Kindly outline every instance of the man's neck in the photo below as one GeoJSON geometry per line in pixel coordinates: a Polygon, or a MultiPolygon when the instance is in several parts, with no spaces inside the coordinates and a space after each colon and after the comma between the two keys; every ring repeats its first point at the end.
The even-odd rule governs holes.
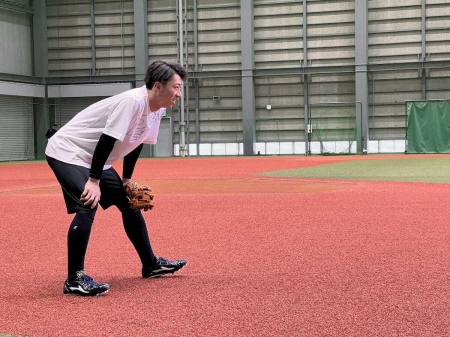
{"type": "Polygon", "coordinates": [[[151,90],[147,90],[147,94],[149,103],[149,105],[151,112],[155,112],[159,110],[161,108],[158,103],[156,98],[155,97],[154,92],[151,90]]]}

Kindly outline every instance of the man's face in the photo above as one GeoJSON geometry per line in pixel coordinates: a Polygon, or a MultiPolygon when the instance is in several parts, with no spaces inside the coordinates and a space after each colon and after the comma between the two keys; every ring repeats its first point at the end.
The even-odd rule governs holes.
{"type": "Polygon", "coordinates": [[[157,83],[159,91],[158,94],[158,99],[161,107],[166,108],[172,108],[176,102],[181,96],[181,89],[183,85],[183,81],[178,74],[174,74],[171,78],[169,82],[167,82],[165,86],[161,83],[157,83]]]}

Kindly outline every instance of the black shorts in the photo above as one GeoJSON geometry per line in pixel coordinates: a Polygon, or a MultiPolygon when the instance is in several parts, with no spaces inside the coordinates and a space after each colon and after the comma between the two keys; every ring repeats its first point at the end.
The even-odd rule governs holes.
{"type": "MultiPolygon", "coordinates": [[[[61,186],[68,213],[74,213],[81,209],[90,209],[90,205],[85,207],[80,199],[89,177],[90,169],[81,166],[65,163],[50,157],[46,156],[47,161],[50,167],[53,171],[58,181],[61,186]]],[[[101,195],[99,203],[104,210],[113,205],[122,206],[129,204],[123,185],[122,180],[116,171],[112,167],[103,171],[100,180],[100,187],[101,195]]]]}

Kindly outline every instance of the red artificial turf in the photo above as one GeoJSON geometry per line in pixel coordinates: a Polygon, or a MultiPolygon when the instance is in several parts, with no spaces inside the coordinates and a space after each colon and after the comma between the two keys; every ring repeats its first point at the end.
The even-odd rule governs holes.
{"type": "Polygon", "coordinates": [[[111,291],[106,295],[94,298],[62,296],[62,288],[66,271],[66,235],[71,216],[66,214],[62,197],[55,179],[45,163],[34,164],[0,165],[0,207],[1,253],[0,332],[26,336],[271,336],[449,336],[450,233],[447,210],[450,200],[447,184],[440,184],[292,179],[253,176],[260,172],[318,165],[362,157],[343,157],[295,157],[179,158],[142,160],[138,162],[134,178],[147,181],[157,194],[155,210],[144,213],[155,253],[168,258],[187,258],[188,264],[180,273],[158,279],[145,280],[141,278],[139,261],[122,228],[119,212],[114,209],[97,212],[86,260],[87,272],[99,281],[111,283],[111,291]]]}

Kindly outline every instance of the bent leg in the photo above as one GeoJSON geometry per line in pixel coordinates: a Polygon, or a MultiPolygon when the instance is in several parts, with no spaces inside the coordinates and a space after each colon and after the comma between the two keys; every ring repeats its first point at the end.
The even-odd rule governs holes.
{"type": "Polygon", "coordinates": [[[126,234],[136,250],[144,267],[150,267],[154,266],[156,259],[151,246],[145,221],[140,211],[135,211],[130,208],[124,188],[122,184],[122,180],[114,169],[114,167],[103,171],[100,186],[102,194],[100,201],[101,206],[105,209],[113,205],[114,205],[118,208],[122,215],[123,224],[126,234]]]}
{"type": "Polygon", "coordinates": [[[152,267],[155,263],[156,259],[153,252],[150,242],[148,232],[145,221],[140,211],[134,211],[130,209],[127,204],[127,208],[119,208],[122,214],[122,218],[125,231],[130,241],[131,241],[137,252],[144,268],[148,268],[152,267]]]}

